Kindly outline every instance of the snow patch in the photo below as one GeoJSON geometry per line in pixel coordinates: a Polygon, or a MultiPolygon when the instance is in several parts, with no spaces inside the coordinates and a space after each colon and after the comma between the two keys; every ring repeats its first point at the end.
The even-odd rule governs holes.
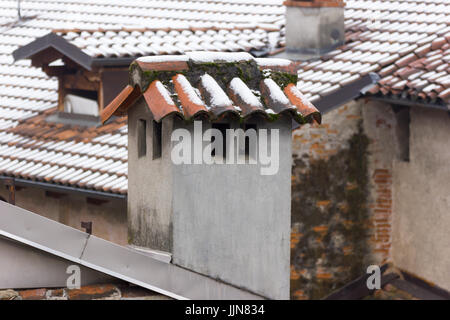
{"type": "Polygon", "coordinates": [[[304,96],[296,86],[291,86],[290,89],[291,93],[295,95],[295,97],[299,99],[302,104],[306,105],[310,105],[310,101],[304,96]]]}
{"type": "Polygon", "coordinates": [[[275,58],[258,58],[256,59],[255,59],[258,65],[267,66],[288,66],[292,63],[291,61],[287,59],[275,58]]]}
{"type": "Polygon", "coordinates": [[[270,79],[264,79],[265,84],[269,90],[270,96],[274,102],[276,102],[284,104],[290,104],[289,100],[278,85],[276,84],[274,80],[270,79]]]}
{"type": "Polygon", "coordinates": [[[159,81],[156,82],[156,87],[157,89],[163,97],[167,103],[167,104],[171,105],[175,105],[172,99],[171,98],[169,93],[162,83],[159,81]]]}
{"type": "Polygon", "coordinates": [[[238,95],[246,104],[262,108],[262,105],[260,101],[252,92],[247,86],[241,79],[236,77],[231,80],[230,85],[230,89],[238,95]]]}
{"type": "Polygon", "coordinates": [[[214,106],[221,107],[225,107],[229,106],[233,104],[217,82],[208,74],[204,74],[201,78],[201,82],[206,91],[207,90],[211,97],[211,104],[214,106]]]}
{"type": "Polygon", "coordinates": [[[195,51],[190,52],[185,53],[193,62],[202,63],[225,62],[249,61],[254,59],[253,56],[246,52],[213,52],[195,51]]]}
{"type": "Polygon", "coordinates": [[[190,101],[198,105],[204,105],[203,101],[200,99],[198,94],[197,94],[192,86],[186,78],[186,77],[180,74],[179,74],[176,79],[181,86],[183,91],[186,93],[190,101]]]}
{"type": "Polygon", "coordinates": [[[138,58],[137,61],[145,63],[152,63],[171,62],[186,62],[188,61],[188,57],[184,55],[158,55],[156,56],[147,56],[138,58]]]}

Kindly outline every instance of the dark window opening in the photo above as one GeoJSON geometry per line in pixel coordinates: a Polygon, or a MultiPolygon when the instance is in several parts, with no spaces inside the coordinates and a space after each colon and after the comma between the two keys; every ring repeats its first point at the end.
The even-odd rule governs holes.
{"type": "MultiPolygon", "coordinates": [[[[222,135],[223,139],[223,148],[222,152],[223,158],[226,158],[227,153],[227,144],[228,144],[226,132],[227,129],[230,129],[230,125],[229,124],[217,123],[213,123],[212,126],[213,129],[216,129],[220,131],[222,135]]],[[[212,149],[211,151],[211,155],[213,158],[216,154],[215,149],[212,149]]],[[[213,136],[211,140],[211,142],[214,142],[215,141],[215,137],[213,136]]]]}
{"type": "Polygon", "coordinates": [[[98,95],[96,91],[83,90],[75,89],[67,89],[65,92],[64,100],[63,104],[64,112],[71,114],[77,114],[93,116],[99,116],[98,95]]]}
{"type": "Polygon", "coordinates": [[[67,89],[66,92],[66,94],[71,94],[85,98],[93,100],[98,100],[98,95],[97,91],[84,90],[78,89],[67,89]]]}
{"type": "Polygon", "coordinates": [[[153,159],[161,158],[162,152],[162,122],[159,122],[153,121],[153,159]]]}
{"type": "Polygon", "coordinates": [[[410,162],[410,111],[409,107],[401,107],[399,108],[394,108],[396,116],[397,124],[396,129],[396,133],[399,149],[399,157],[401,161],[410,162]]]}
{"type": "Polygon", "coordinates": [[[147,150],[146,135],[146,126],[147,128],[146,120],[140,119],[138,121],[137,136],[138,134],[138,158],[140,158],[146,155],[147,150]]]}
{"type": "MultiPolygon", "coordinates": [[[[248,159],[250,155],[250,137],[251,136],[247,135],[245,137],[245,155],[246,159],[248,159]]],[[[247,130],[254,129],[256,132],[257,130],[257,128],[256,124],[245,124],[244,127],[244,132],[247,133],[247,130]]]]}

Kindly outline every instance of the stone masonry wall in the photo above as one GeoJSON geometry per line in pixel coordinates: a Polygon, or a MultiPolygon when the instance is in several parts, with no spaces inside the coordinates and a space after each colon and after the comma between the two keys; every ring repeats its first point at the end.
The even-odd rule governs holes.
{"type": "Polygon", "coordinates": [[[293,133],[292,208],[291,259],[291,299],[320,299],[346,284],[364,273],[368,265],[388,261],[390,252],[391,186],[392,154],[395,150],[395,140],[391,135],[395,127],[395,120],[388,105],[359,100],[351,102],[325,114],[321,125],[306,125],[293,133]]]}

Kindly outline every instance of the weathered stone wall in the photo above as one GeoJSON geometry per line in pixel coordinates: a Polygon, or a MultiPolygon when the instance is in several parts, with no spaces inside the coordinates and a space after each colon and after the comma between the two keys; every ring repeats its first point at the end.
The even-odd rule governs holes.
{"type": "MultiPolygon", "coordinates": [[[[16,205],[35,213],[67,225],[84,231],[81,227],[81,221],[92,221],[93,225],[93,234],[101,238],[123,245],[127,245],[127,219],[126,200],[112,200],[104,203],[100,202],[94,203],[88,200],[86,196],[74,194],[49,194],[42,188],[27,187],[16,191],[16,205]]],[[[8,192],[4,186],[0,183],[0,196],[7,200],[8,198],[8,192]]]]}
{"type": "Polygon", "coordinates": [[[292,209],[291,260],[291,299],[320,299],[363,274],[369,264],[380,264],[389,259],[390,250],[391,198],[391,176],[393,159],[396,151],[395,118],[390,105],[360,100],[351,102],[325,114],[321,125],[304,126],[293,133],[292,209]]]}
{"type": "Polygon", "coordinates": [[[364,128],[365,134],[370,138],[368,162],[369,190],[368,206],[370,214],[370,248],[373,260],[376,264],[381,264],[390,260],[391,256],[391,247],[393,203],[392,197],[393,191],[393,185],[392,178],[394,161],[400,157],[400,150],[399,145],[408,141],[401,141],[401,136],[398,131],[397,118],[392,106],[388,104],[380,102],[371,101],[364,104],[362,109],[364,128]]]}

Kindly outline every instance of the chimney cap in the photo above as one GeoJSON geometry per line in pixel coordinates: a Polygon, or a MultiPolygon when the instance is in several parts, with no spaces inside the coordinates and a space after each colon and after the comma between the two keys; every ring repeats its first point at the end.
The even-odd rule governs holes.
{"type": "Polygon", "coordinates": [[[191,52],[184,55],[172,55],[148,57],[143,57],[136,60],[130,65],[130,84],[103,111],[101,116],[103,123],[113,115],[125,115],[128,109],[133,106],[137,99],[143,96],[156,122],[174,113],[186,120],[205,117],[212,121],[223,119],[227,116],[234,116],[244,120],[254,114],[260,114],[270,120],[276,120],[281,113],[289,115],[300,124],[307,122],[321,122],[320,112],[296,89],[297,75],[297,64],[285,59],[273,59],[263,58],[257,59],[245,52],[230,53],[206,52],[191,52]]]}

